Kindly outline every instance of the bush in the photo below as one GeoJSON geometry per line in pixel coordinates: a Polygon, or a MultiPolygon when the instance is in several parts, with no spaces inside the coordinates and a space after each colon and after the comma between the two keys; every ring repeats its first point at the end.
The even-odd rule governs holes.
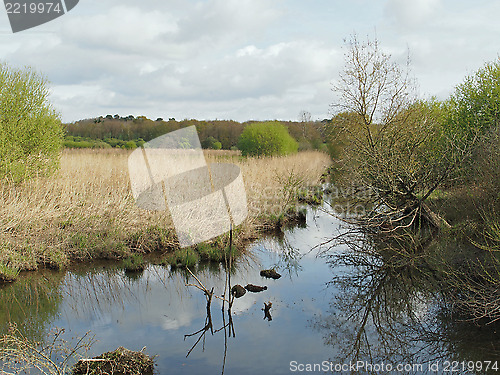
{"type": "Polygon", "coordinates": [[[4,64],[0,64],[0,176],[5,176],[10,180],[17,181],[37,175],[49,173],[55,170],[58,165],[63,133],[63,129],[59,117],[48,101],[49,91],[46,80],[28,67],[23,70],[11,68],[4,64]]]}
{"type": "Polygon", "coordinates": [[[84,140],[73,140],[74,137],[68,137],[63,141],[63,146],[66,148],[111,148],[111,146],[107,143],[103,141],[99,140],[93,140],[89,138],[84,140]]]}
{"type": "Polygon", "coordinates": [[[222,143],[220,142],[215,138],[211,136],[210,136],[201,142],[201,147],[204,149],[211,149],[220,150],[222,147],[222,143]]]}
{"type": "Polygon", "coordinates": [[[278,122],[264,122],[262,123],[254,123],[247,126],[245,128],[239,139],[238,147],[241,151],[243,156],[262,156],[285,155],[292,153],[297,152],[298,148],[298,143],[290,136],[286,127],[278,122]]]}
{"type": "Polygon", "coordinates": [[[137,146],[135,142],[136,141],[127,141],[124,146],[125,146],[126,149],[133,149],[137,148],[137,146]]]}

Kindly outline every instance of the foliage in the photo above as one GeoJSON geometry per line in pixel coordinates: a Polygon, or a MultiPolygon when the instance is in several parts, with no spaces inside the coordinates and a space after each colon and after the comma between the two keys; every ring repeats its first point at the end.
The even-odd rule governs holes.
{"type": "MultiPolygon", "coordinates": [[[[414,83],[410,76],[408,68],[403,69],[391,60],[390,56],[381,51],[377,41],[360,42],[354,35],[347,45],[345,69],[341,74],[339,82],[334,89],[340,97],[340,102],[333,106],[339,110],[332,133],[339,137],[343,148],[344,167],[357,182],[371,190],[373,194],[375,208],[382,208],[386,211],[379,216],[380,210],[372,211],[370,215],[388,219],[404,216],[412,221],[418,216],[423,217],[433,225],[438,226],[435,216],[426,209],[423,203],[434,190],[447,179],[455,161],[450,155],[455,155],[453,147],[445,138],[440,128],[441,110],[440,104],[434,101],[424,102],[416,100],[414,93],[414,83]],[[446,149],[450,152],[437,152],[446,149]]],[[[338,146],[331,151],[338,153],[338,146]]]]}
{"type": "MultiPolygon", "coordinates": [[[[65,124],[67,134],[66,140],[79,137],[86,141],[104,141],[114,147],[122,147],[126,141],[134,140],[139,148],[145,141],[149,141],[157,137],[172,131],[189,126],[195,125],[200,139],[202,148],[207,149],[219,149],[220,142],[220,149],[235,149],[239,138],[246,124],[230,120],[219,120],[205,121],[193,119],[178,121],[171,117],[167,122],[162,119],[153,121],[143,116],[135,117],[131,115],[124,117],[108,115],[108,116],[82,120],[72,123],[65,124]]],[[[290,134],[294,139],[300,139],[302,149],[319,149],[325,140],[325,132],[324,121],[310,121],[304,122],[288,121],[282,123],[287,127],[290,134]]],[[[93,145],[89,147],[97,147],[93,145]]]]}
{"type": "Polygon", "coordinates": [[[278,122],[266,122],[262,123],[254,123],[246,126],[238,142],[238,147],[242,152],[242,156],[262,156],[285,155],[292,153],[297,152],[298,148],[297,142],[290,136],[286,127],[278,122]]]}
{"type": "Polygon", "coordinates": [[[37,175],[52,172],[58,165],[62,136],[62,129],[58,115],[51,106],[48,100],[49,92],[46,80],[30,68],[26,68],[23,70],[12,68],[4,64],[0,64],[0,176],[5,176],[11,180],[17,181],[37,175]]]}
{"type": "Polygon", "coordinates": [[[65,124],[68,136],[88,138],[95,140],[103,140],[109,143],[113,147],[121,146],[127,141],[134,140],[139,147],[139,141],[149,141],[164,134],[192,125],[196,126],[203,148],[213,148],[215,142],[220,142],[221,148],[226,149],[236,145],[238,138],[243,130],[244,125],[240,122],[220,120],[211,121],[189,120],[176,121],[173,117],[167,121],[158,119],[154,121],[142,116],[135,117],[131,115],[124,117],[109,116],[90,119],[84,119],[73,123],[65,124]],[[209,145],[204,143],[211,137],[209,145]],[[125,142],[120,145],[119,142],[125,142]]]}
{"type": "MultiPolygon", "coordinates": [[[[445,118],[445,127],[447,134],[455,139],[459,147],[465,148],[472,144],[473,146],[470,160],[464,164],[459,177],[464,181],[475,184],[493,193],[497,192],[500,187],[500,153],[499,149],[500,141],[500,59],[494,62],[488,63],[472,75],[467,77],[462,84],[458,85],[448,104],[448,112],[445,118]]],[[[500,197],[495,198],[500,202],[500,197]]]]}
{"type": "Polygon", "coordinates": [[[112,146],[108,143],[104,141],[100,140],[94,140],[90,138],[75,137],[71,136],[66,136],[63,142],[63,146],[66,148],[111,148],[112,146]]]}
{"type": "Polygon", "coordinates": [[[128,149],[133,149],[137,148],[137,146],[135,142],[133,141],[127,141],[125,144],[125,148],[128,149]]]}
{"type": "Polygon", "coordinates": [[[222,148],[222,144],[217,139],[212,136],[209,136],[209,137],[202,141],[201,144],[202,148],[205,149],[213,149],[218,150],[222,148]]]}
{"type": "MultiPolygon", "coordinates": [[[[457,86],[447,105],[447,111],[444,121],[445,130],[449,137],[454,139],[459,148],[470,148],[469,157],[456,174],[458,186],[467,190],[474,206],[472,209],[476,214],[474,221],[478,230],[483,232],[483,236],[474,240],[475,245],[485,250],[498,251],[498,229],[500,225],[500,104],[500,58],[494,62],[488,63],[483,67],[473,74],[465,78],[464,82],[457,86]]],[[[463,217],[470,215],[464,212],[463,217]]]]}
{"type": "Polygon", "coordinates": [[[448,132],[454,136],[458,136],[458,140],[465,142],[469,141],[478,134],[483,134],[489,129],[500,126],[500,58],[497,61],[489,63],[472,75],[466,77],[463,83],[457,86],[454,93],[451,97],[449,103],[449,113],[447,117],[446,126],[448,132]]]}

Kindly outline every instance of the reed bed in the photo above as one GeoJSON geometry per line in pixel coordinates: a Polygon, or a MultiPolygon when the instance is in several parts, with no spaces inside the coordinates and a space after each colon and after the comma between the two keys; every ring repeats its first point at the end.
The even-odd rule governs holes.
{"type": "MultiPolygon", "coordinates": [[[[60,168],[56,174],[50,177],[33,179],[16,185],[0,182],[0,265],[21,270],[34,270],[41,266],[60,268],[72,261],[82,261],[100,258],[124,258],[135,252],[147,252],[157,250],[167,250],[175,247],[176,240],[171,219],[167,212],[157,212],[140,209],[134,203],[130,187],[127,160],[130,151],[120,150],[64,150],[61,157],[60,168]]],[[[247,194],[249,215],[238,231],[240,238],[251,237],[270,215],[277,215],[287,205],[291,203],[292,190],[299,186],[315,185],[330,163],[328,155],[318,152],[304,152],[284,157],[252,158],[243,158],[237,152],[223,151],[207,151],[206,158],[208,163],[221,162],[230,162],[241,166],[247,194]]]]}

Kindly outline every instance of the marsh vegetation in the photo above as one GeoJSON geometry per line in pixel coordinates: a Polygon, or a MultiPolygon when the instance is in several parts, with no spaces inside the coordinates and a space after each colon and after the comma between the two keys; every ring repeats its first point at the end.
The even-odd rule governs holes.
{"type": "MultiPolygon", "coordinates": [[[[127,169],[127,158],[130,152],[125,150],[65,150],[61,158],[59,171],[49,177],[41,177],[14,184],[4,183],[0,184],[0,194],[2,201],[0,208],[0,264],[2,273],[6,279],[16,276],[19,270],[33,270],[43,267],[58,269],[66,267],[73,261],[86,261],[94,259],[118,259],[130,257],[134,253],[149,253],[155,251],[174,253],[178,246],[172,221],[168,214],[143,210],[136,206],[130,191],[130,184],[127,169]]],[[[249,214],[245,224],[235,230],[235,246],[241,248],[245,242],[256,237],[259,231],[275,228],[289,208],[297,204],[298,188],[318,184],[320,177],[330,162],[326,154],[318,152],[305,152],[284,157],[243,158],[233,151],[206,151],[207,162],[229,161],[241,167],[247,191],[249,214]]],[[[203,257],[217,257],[217,251],[204,250],[202,245],[195,256],[203,257]]],[[[210,246],[220,249],[228,242],[227,236],[214,240],[210,246]]]]}

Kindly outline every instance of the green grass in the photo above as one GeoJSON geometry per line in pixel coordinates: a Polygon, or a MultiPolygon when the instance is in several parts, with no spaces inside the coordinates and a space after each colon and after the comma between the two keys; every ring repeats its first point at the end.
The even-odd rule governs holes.
{"type": "Polygon", "coordinates": [[[123,266],[126,272],[139,272],[144,270],[146,266],[146,262],[141,254],[132,254],[131,256],[123,260],[123,266]]]}
{"type": "Polygon", "coordinates": [[[168,254],[165,259],[160,263],[164,265],[169,265],[173,268],[179,267],[183,268],[184,267],[193,267],[198,263],[199,257],[198,253],[191,247],[186,248],[178,249],[172,253],[168,254]]]}
{"type": "Polygon", "coordinates": [[[18,276],[20,271],[19,268],[6,265],[2,263],[0,263],[0,283],[5,282],[11,282],[15,281],[18,276]]]}
{"type": "MultiPolygon", "coordinates": [[[[173,268],[178,268],[193,267],[202,263],[212,263],[217,264],[224,263],[225,259],[224,250],[220,248],[218,242],[212,243],[201,243],[196,245],[196,247],[189,247],[175,250],[175,251],[166,255],[160,263],[162,265],[169,265],[173,268]]],[[[231,255],[233,259],[241,255],[241,251],[237,247],[233,246],[231,251],[231,255]]],[[[228,251],[226,255],[228,259],[230,255],[228,251]]]]}
{"type": "Polygon", "coordinates": [[[201,261],[220,262],[224,261],[224,252],[219,248],[210,244],[202,243],[201,243],[197,245],[196,249],[199,255],[201,261]]]}

